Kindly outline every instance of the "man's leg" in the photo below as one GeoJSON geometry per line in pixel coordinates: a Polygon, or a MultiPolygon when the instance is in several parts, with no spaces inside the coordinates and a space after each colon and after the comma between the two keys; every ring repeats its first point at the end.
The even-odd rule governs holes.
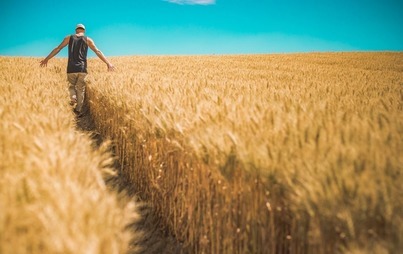
{"type": "Polygon", "coordinates": [[[86,83],[86,79],[87,73],[78,73],[77,81],[76,84],[77,98],[77,102],[76,111],[77,111],[81,113],[83,108],[85,93],[86,83]]]}
{"type": "Polygon", "coordinates": [[[78,76],[77,73],[69,73],[68,72],[67,77],[69,84],[69,89],[68,87],[70,99],[72,106],[75,103],[77,103],[77,96],[76,85],[78,76]]]}

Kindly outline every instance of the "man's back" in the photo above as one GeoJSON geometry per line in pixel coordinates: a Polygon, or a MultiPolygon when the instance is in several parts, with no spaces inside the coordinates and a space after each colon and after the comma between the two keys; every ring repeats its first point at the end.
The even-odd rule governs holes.
{"type": "Polygon", "coordinates": [[[77,34],[73,35],[71,35],[69,40],[68,55],[68,60],[67,73],[87,73],[87,56],[88,48],[87,37],[83,35],[77,34]]]}

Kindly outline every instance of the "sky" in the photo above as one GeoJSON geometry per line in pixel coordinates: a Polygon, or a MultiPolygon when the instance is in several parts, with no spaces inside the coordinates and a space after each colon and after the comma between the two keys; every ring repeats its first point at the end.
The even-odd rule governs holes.
{"type": "MultiPolygon", "coordinates": [[[[98,48],[107,56],[142,55],[189,55],[212,54],[256,54],[312,52],[357,51],[403,51],[403,0],[122,0],[100,1],[90,0],[82,1],[40,0],[0,0],[0,27],[2,32],[0,40],[0,56],[29,56],[40,57],[48,55],[66,36],[74,33],[76,23],[83,23],[86,27],[86,35],[93,39],[98,48]]],[[[67,47],[57,55],[63,57],[67,56],[67,47]]]]}

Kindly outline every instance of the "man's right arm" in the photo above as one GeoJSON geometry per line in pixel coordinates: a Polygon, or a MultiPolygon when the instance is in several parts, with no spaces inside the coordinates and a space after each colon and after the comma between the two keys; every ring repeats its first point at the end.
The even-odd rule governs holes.
{"type": "Polygon", "coordinates": [[[87,41],[88,45],[93,52],[107,65],[108,69],[108,71],[113,71],[115,68],[106,58],[103,54],[96,46],[94,42],[91,38],[87,37],[87,41]]]}

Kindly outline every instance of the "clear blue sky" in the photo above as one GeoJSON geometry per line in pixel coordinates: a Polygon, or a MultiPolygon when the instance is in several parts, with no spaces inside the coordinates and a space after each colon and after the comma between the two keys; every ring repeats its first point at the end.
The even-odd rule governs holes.
{"type": "MultiPolygon", "coordinates": [[[[73,33],[76,23],[86,24],[86,35],[92,38],[106,56],[130,55],[236,54],[329,51],[403,51],[403,0],[180,0],[120,0],[103,1],[87,0],[83,1],[43,0],[0,0],[0,26],[1,30],[0,55],[23,56],[45,56],[69,34],[73,33]]],[[[66,56],[68,50],[64,49],[58,56],[66,56]]]]}

